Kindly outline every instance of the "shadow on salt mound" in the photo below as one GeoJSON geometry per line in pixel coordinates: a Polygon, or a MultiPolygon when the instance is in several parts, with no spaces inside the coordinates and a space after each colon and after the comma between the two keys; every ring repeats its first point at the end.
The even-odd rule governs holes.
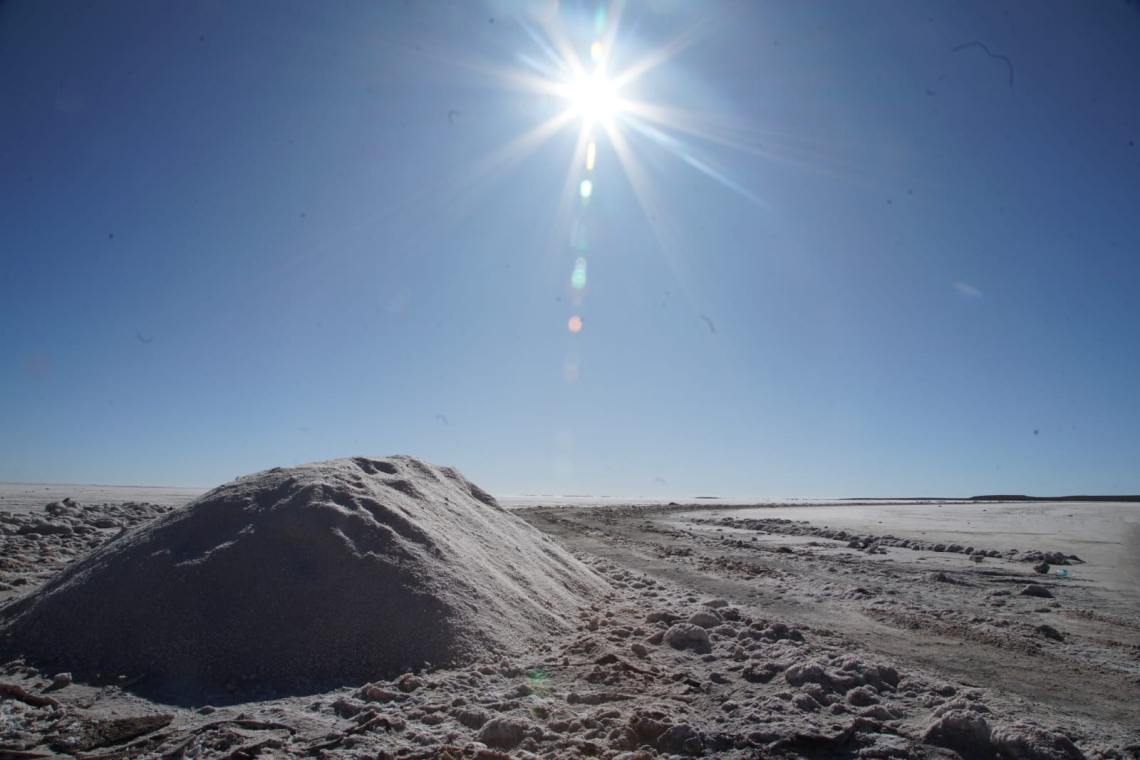
{"type": "Polygon", "coordinates": [[[270,470],[237,479],[138,530],[108,544],[0,612],[3,649],[33,657],[56,658],[81,671],[148,675],[142,685],[147,691],[260,684],[294,693],[393,676],[429,662],[436,666],[460,664],[491,653],[509,655],[546,636],[563,631],[579,606],[610,587],[604,580],[451,468],[436,466],[408,456],[381,458],[356,457],[270,470]]]}

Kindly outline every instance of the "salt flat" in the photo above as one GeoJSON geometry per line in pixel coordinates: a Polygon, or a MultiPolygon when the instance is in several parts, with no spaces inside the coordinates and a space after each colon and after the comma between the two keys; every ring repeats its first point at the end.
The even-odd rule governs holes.
{"type": "MultiPolygon", "coordinates": [[[[103,758],[146,754],[214,758],[271,753],[279,757],[429,757],[642,759],[669,755],[749,760],[756,757],[1002,758],[1008,760],[1074,760],[1140,757],[1140,603],[1136,593],[1139,505],[1123,503],[826,502],[746,503],[730,499],[519,496],[501,499],[509,514],[482,500],[500,522],[524,520],[535,528],[517,550],[543,556],[542,571],[480,562],[452,579],[432,581],[475,541],[501,550],[509,543],[478,530],[464,540],[459,520],[442,517],[468,498],[461,492],[436,493],[427,469],[400,461],[355,463],[362,471],[286,486],[277,470],[259,474],[251,497],[219,501],[217,514],[195,522],[211,539],[180,528],[196,510],[176,510],[202,490],[35,484],[0,485],[0,621],[7,621],[10,658],[0,658],[0,708],[17,738],[0,748],[43,758],[99,749],[103,758]],[[129,630],[167,620],[167,597],[184,605],[183,578],[223,562],[246,562],[199,585],[203,604],[185,621],[221,631],[240,630],[256,644],[282,635],[269,654],[297,641],[322,662],[331,636],[351,634],[369,648],[419,642],[420,633],[399,633],[383,615],[354,633],[365,589],[381,601],[411,582],[427,594],[452,593],[451,611],[432,630],[449,630],[473,615],[498,649],[504,624],[527,622],[527,603],[497,604],[547,570],[550,556],[566,549],[600,581],[600,590],[558,610],[565,629],[522,636],[509,652],[477,647],[470,662],[411,662],[394,670],[359,661],[326,689],[268,679],[265,663],[239,656],[187,693],[182,672],[171,682],[149,640],[131,644],[118,659],[84,654],[96,619],[129,630]],[[345,554],[351,565],[404,568],[417,557],[421,568],[390,583],[354,580],[333,588],[349,594],[349,615],[320,614],[303,584],[333,566],[319,547],[345,554]],[[289,540],[258,550],[272,533],[257,515],[241,516],[240,504],[259,504],[269,512],[301,508],[301,493],[320,501],[326,525],[280,533],[289,540]],[[439,538],[422,552],[407,542],[424,532],[391,511],[393,531],[371,540],[351,527],[408,501],[416,498],[439,538]],[[485,576],[508,587],[485,600],[453,590],[485,576]],[[169,557],[175,576],[142,594],[136,587],[161,575],[143,565],[169,557]],[[97,579],[94,566],[116,569],[116,577],[97,579]],[[274,576],[252,595],[257,572],[274,576]],[[51,633],[52,652],[35,652],[51,633]],[[161,611],[135,609],[149,598],[161,611]],[[265,603],[280,586],[284,598],[265,603]]],[[[211,657],[180,645],[174,659],[200,674],[211,657]]],[[[174,636],[152,636],[159,648],[174,636]]]]}
{"type": "Polygon", "coordinates": [[[201,488],[101,485],[91,484],[84,485],[29,483],[0,483],[0,510],[16,513],[40,511],[46,504],[67,498],[84,503],[98,504],[105,503],[143,502],[167,506],[180,506],[208,491],[201,488]]]}
{"type": "MultiPolygon", "coordinates": [[[[815,525],[868,534],[890,534],[899,538],[930,539],[969,546],[1029,551],[1034,549],[1055,550],[1078,555],[1088,563],[1072,573],[1129,596],[1140,610],[1140,504],[1124,502],[1023,502],[990,503],[972,502],[948,502],[940,503],[863,503],[847,505],[782,506],[699,512],[700,516],[731,516],[745,518],[805,520],[815,525]]],[[[679,514],[678,519],[689,519],[699,513],[679,514]]]]}
{"type": "Polygon", "coordinates": [[[671,496],[613,496],[534,494],[516,494],[496,495],[497,501],[506,509],[524,509],[550,507],[573,507],[588,508],[611,507],[662,507],[689,504],[702,507],[717,506],[737,508],[745,506],[849,506],[856,502],[839,499],[805,499],[760,497],[675,495],[671,496]]]}
{"type": "MultiPolygon", "coordinates": [[[[742,507],[709,506],[553,508],[522,510],[526,519],[573,549],[691,588],[694,597],[718,596],[735,601],[754,616],[777,616],[844,643],[853,651],[867,651],[1003,697],[1020,718],[1060,725],[1071,720],[1090,721],[1083,730],[1111,732],[1140,724],[1140,667],[1134,653],[1140,650],[1140,603],[1135,596],[1134,534],[1139,513],[1135,504],[1058,502],[1013,503],[867,502],[841,505],[742,507]],[[1067,555],[1042,574],[1020,557],[1036,550],[1067,555]],[[995,552],[982,558],[942,548],[955,543],[995,552]],[[829,538],[820,534],[823,525],[846,534],[829,538]],[[908,541],[908,545],[878,542],[885,535],[908,541]]],[[[983,756],[978,748],[960,748],[962,757],[983,756]]]]}

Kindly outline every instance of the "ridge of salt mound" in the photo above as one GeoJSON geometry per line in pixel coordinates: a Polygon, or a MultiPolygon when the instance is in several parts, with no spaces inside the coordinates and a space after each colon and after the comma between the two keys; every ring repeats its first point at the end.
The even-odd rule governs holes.
{"type": "Polygon", "coordinates": [[[565,631],[579,606],[610,587],[602,578],[451,468],[400,455],[385,458],[355,457],[263,471],[220,486],[185,506],[107,544],[0,611],[0,648],[34,657],[57,658],[93,671],[149,675],[147,683],[218,685],[253,681],[292,689],[330,680],[361,681],[391,676],[430,661],[435,666],[460,664],[491,652],[508,655],[550,634],[565,631]]]}

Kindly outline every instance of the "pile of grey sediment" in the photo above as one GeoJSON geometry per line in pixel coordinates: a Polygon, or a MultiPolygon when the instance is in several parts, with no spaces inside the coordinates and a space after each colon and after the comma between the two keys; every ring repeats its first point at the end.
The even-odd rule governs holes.
{"type": "Polygon", "coordinates": [[[1035,564],[1066,565],[1084,562],[1078,556],[1057,551],[1029,550],[1024,552],[1014,549],[1004,551],[980,548],[953,543],[935,542],[918,539],[902,538],[890,535],[861,534],[845,530],[813,525],[806,521],[796,521],[782,518],[748,519],[726,517],[716,520],[694,520],[698,523],[718,525],[770,534],[779,534],[816,537],[848,542],[846,547],[872,553],[880,553],[886,547],[905,548],[917,551],[926,551],[954,553],[978,557],[988,557],[1035,564]]]}
{"type": "Polygon", "coordinates": [[[0,656],[52,662],[80,679],[111,673],[143,677],[140,688],[182,700],[208,693],[312,693],[339,685],[431,667],[451,667],[488,656],[517,656],[550,637],[573,631],[572,617],[582,606],[612,591],[611,585],[547,537],[507,510],[455,469],[401,454],[388,457],[352,457],[271,469],[240,477],[110,541],[64,568],[52,552],[30,556],[57,571],[43,585],[0,607],[0,656]]]}

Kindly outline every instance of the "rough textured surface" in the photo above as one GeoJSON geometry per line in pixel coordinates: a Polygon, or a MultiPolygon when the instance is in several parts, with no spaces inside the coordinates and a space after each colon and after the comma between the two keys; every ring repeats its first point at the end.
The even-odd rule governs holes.
{"type": "Polygon", "coordinates": [[[81,668],[132,674],[189,684],[267,683],[289,688],[319,681],[371,679],[421,666],[459,663],[489,651],[506,653],[566,627],[566,620],[586,599],[609,588],[606,582],[541,534],[507,511],[455,470],[401,455],[383,459],[359,457],[270,470],[235,480],[140,529],[108,543],[2,611],[3,649],[39,657],[61,658],[81,668]]]}
{"type": "Polygon", "coordinates": [[[1049,732],[1028,724],[1020,723],[1011,726],[995,729],[991,735],[992,744],[1002,757],[1017,760],[1084,760],[1085,756],[1073,743],[1069,738],[1061,734],[1049,732]]]}
{"type": "Polygon", "coordinates": [[[139,502],[83,504],[66,496],[62,501],[54,501],[34,512],[0,511],[0,604],[44,583],[67,565],[129,529],[152,521],[175,507],[139,502]]]}
{"type": "MultiPolygon", "coordinates": [[[[712,522],[700,531],[700,514],[678,526],[672,514],[592,507],[523,513],[608,581],[612,590],[581,605],[565,622],[573,629],[533,641],[528,650],[509,657],[487,651],[465,666],[418,668],[389,678],[315,694],[199,693],[200,701],[156,704],[115,673],[58,687],[62,663],[0,660],[0,755],[34,756],[77,751],[85,758],[161,757],[224,760],[246,757],[406,760],[559,760],[589,756],[601,760],[808,758],[908,758],[912,760],[1121,760],[1140,757],[1140,690],[1137,621],[1110,613],[1122,605],[1093,584],[1049,579],[1057,599],[1043,601],[1015,593],[1029,579],[1042,577],[1016,559],[993,559],[977,567],[966,554],[886,547],[887,555],[786,538],[766,546],[712,522]],[[675,624],[705,632],[708,649],[674,648],[664,637],[675,624]],[[708,629],[685,621],[713,608],[724,622],[708,629]],[[1065,642],[1050,639],[1034,626],[1045,619],[1063,630],[1065,642]],[[937,561],[952,582],[933,582],[930,562],[937,561]],[[1118,641],[1111,649],[1096,645],[1094,638],[1118,641]]],[[[1081,565],[1081,578],[1096,577],[1097,564],[1081,565]]],[[[45,542],[47,559],[59,556],[62,546],[45,542]]]]}

